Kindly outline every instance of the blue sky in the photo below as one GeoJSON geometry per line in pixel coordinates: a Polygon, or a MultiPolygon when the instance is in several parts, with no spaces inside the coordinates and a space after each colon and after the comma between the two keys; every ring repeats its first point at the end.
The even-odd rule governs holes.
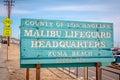
{"type": "MultiPolygon", "coordinates": [[[[120,4],[120,0],[15,0],[15,6],[12,7],[11,18],[13,22],[13,24],[11,26],[13,30],[13,34],[12,37],[14,37],[18,38],[19,36],[19,30],[18,26],[20,26],[20,19],[23,18],[27,18],[44,19],[67,20],[82,21],[99,22],[112,22],[114,25],[114,42],[120,42],[120,36],[117,34],[120,34],[120,4]]],[[[4,4],[3,0],[0,0],[0,35],[2,35],[3,31],[3,26],[4,28],[3,22],[2,24],[3,19],[7,17],[7,8],[4,4]]]]}

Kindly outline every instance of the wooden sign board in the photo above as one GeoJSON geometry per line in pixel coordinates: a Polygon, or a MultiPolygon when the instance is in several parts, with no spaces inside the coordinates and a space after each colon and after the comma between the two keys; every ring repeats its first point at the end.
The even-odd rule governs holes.
{"type": "Polygon", "coordinates": [[[35,64],[40,64],[42,68],[43,67],[72,67],[83,66],[81,67],[88,66],[95,66],[96,61],[101,63],[101,66],[106,66],[110,65],[113,60],[114,60],[112,51],[111,50],[112,46],[113,48],[113,25],[112,23],[96,22],[89,22],[71,21],[53,20],[33,19],[22,19],[21,22],[21,41],[20,39],[21,44],[20,51],[21,51],[20,56],[20,62],[21,68],[26,68],[35,67],[35,64]]]}

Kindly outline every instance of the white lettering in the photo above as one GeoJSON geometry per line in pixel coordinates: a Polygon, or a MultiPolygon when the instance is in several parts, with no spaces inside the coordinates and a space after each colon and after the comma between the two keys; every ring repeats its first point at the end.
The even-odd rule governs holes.
{"type": "Polygon", "coordinates": [[[35,48],[40,47],[38,45],[38,41],[33,41],[32,39],[31,44],[31,48],[35,48]]]}
{"type": "Polygon", "coordinates": [[[48,53],[48,57],[67,57],[69,55],[65,52],[59,51],[51,51],[48,53]]]}
{"type": "Polygon", "coordinates": [[[30,26],[45,27],[53,27],[53,22],[49,21],[45,21],[37,20],[26,20],[25,23],[25,25],[30,26]]]}
{"type": "Polygon", "coordinates": [[[76,57],[80,56],[78,57],[83,56],[92,56],[92,52],[91,51],[85,52],[87,51],[72,51],[72,57],[76,57]]]}
{"type": "Polygon", "coordinates": [[[34,48],[74,48],[72,49],[77,48],[105,48],[106,46],[106,42],[102,42],[101,40],[101,42],[97,41],[84,41],[86,40],[79,41],[81,40],[76,41],[68,40],[70,41],[64,40],[58,41],[56,40],[52,41],[46,40],[48,41],[38,40],[32,40],[31,43],[31,47],[34,48]]]}
{"type": "Polygon", "coordinates": [[[33,32],[33,30],[24,30],[24,36],[32,36],[33,32]]]}

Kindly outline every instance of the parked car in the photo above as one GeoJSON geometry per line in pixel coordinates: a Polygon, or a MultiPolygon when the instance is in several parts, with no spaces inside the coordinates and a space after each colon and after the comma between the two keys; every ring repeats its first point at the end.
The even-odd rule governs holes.
{"type": "Polygon", "coordinates": [[[115,63],[119,65],[120,65],[120,55],[115,55],[115,63]]]}
{"type": "Polygon", "coordinates": [[[3,44],[7,44],[7,40],[2,40],[1,43],[3,44]]]}
{"type": "Polygon", "coordinates": [[[118,50],[118,54],[116,55],[120,55],[120,50],[118,50]]]}
{"type": "Polygon", "coordinates": [[[120,50],[117,48],[116,48],[111,51],[113,51],[114,59],[115,59],[113,63],[118,64],[116,65],[120,65],[120,50]]]}

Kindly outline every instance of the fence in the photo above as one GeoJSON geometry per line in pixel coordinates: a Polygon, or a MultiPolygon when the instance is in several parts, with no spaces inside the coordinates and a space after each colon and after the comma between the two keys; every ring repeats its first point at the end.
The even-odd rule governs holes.
{"type": "MultiPolygon", "coordinates": [[[[83,70],[84,72],[82,72],[79,67],[74,68],[74,70],[72,68],[63,68],[59,70],[62,70],[62,71],[75,78],[80,78],[80,76],[83,76],[81,80],[89,80],[90,79],[90,80],[96,80],[96,78],[95,77],[91,77],[90,74],[88,74],[88,73],[91,73],[90,71],[92,71],[92,70],[90,70],[88,67],[87,74],[86,74],[89,79],[85,79],[86,76],[85,75],[81,75],[81,74],[85,74],[86,73],[85,70],[83,70]],[[81,71],[82,73],[80,74],[81,71]]],[[[113,79],[112,78],[110,80],[120,80],[120,70],[117,69],[111,68],[110,67],[102,67],[100,68],[100,72],[101,74],[100,74],[100,80],[108,80],[108,79],[103,79],[106,78],[108,76],[108,77],[112,77],[112,76],[110,76],[108,74],[106,74],[106,77],[104,77],[105,75],[103,75],[103,71],[106,71],[110,73],[110,75],[115,74],[118,75],[118,77],[115,76],[117,78],[113,79]]],[[[94,76],[95,74],[93,74],[94,76]]],[[[85,69],[85,68],[84,68],[85,69]]]]}
{"type": "Polygon", "coordinates": [[[100,69],[101,71],[101,80],[102,78],[102,72],[103,70],[111,73],[116,74],[119,76],[118,80],[120,80],[120,70],[116,69],[112,69],[105,67],[100,69]]]}

